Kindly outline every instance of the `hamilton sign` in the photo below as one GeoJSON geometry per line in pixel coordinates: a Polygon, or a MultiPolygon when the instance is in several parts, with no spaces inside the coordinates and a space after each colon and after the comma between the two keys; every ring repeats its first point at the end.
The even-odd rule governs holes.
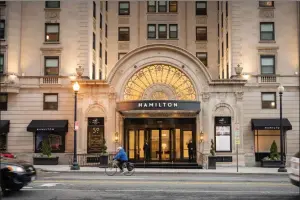
{"type": "Polygon", "coordinates": [[[159,100],[145,100],[141,101],[128,101],[118,102],[117,105],[117,110],[120,111],[140,110],[186,110],[199,112],[200,110],[200,102],[198,101],[186,101],[166,100],[167,101],[159,100]]]}

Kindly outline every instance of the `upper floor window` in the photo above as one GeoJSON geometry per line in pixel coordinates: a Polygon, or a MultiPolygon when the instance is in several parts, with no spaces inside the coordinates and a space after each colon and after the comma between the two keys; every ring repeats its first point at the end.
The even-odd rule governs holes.
{"type": "Polygon", "coordinates": [[[262,109],[276,109],[276,93],[274,92],[275,93],[267,92],[262,92],[261,95],[262,109]]]}
{"type": "Polygon", "coordinates": [[[260,40],[275,40],[274,27],[274,22],[261,22],[260,25],[260,40]]]}
{"type": "Polygon", "coordinates": [[[0,6],[5,6],[6,5],[6,1],[0,1],[0,6]]]}
{"type": "Polygon", "coordinates": [[[108,55],[106,50],[105,52],[105,65],[107,65],[108,61],[108,55]]]}
{"type": "Polygon", "coordinates": [[[173,39],[177,39],[178,37],[178,25],[176,24],[170,24],[169,27],[169,38],[173,39]]]}
{"type": "Polygon", "coordinates": [[[0,20],[0,39],[5,39],[5,20],[0,20]]]}
{"type": "Polygon", "coordinates": [[[52,94],[44,94],[44,100],[43,109],[46,110],[58,110],[58,94],[50,93],[52,94]]]}
{"type": "Polygon", "coordinates": [[[0,74],[4,73],[4,54],[0,54],[0,74]]]}
{"type": "Polygon", "coordinates": [[[119,2],[119,15],[130,15],[130,2],[125,2],[121,1],[123,2],[119,2]]]}
{"type": "Polygon", "coordinates": [[[59,24],[57,23],[46,23],[45,26],[45,41],[48,42],[58,42],[59,40],[59,24]]]}
{"type": "Polygon", "coordinates": [[[166,39],[167,37],[167,25],[165,24],[159,24],[158,27],[158,38],[162,39],[166,39]]]}
{"type": "Polygon", "coordinates": [[[207,27],[196,27],[196,40],[199,41],[206,41],[207,39],[207,27]]]}
{"type": "Polygon", "coordinates": [[[99,53],[99,57],[102,58],[102,43],[100,41],[99,53]]]}
{"type": "Polygon", "coordinates": [[[93,50],[96,50],[96,36],[94,32],[93,35],[93,50]]]}
{"type": "Polygon", "coordinates": [[[207,65],[207,52],[196,52],[196,56],[206,67],[207,65]]]}
{"type": "Polygon", "coordinates": [[[226,8],[226,17],[228,17],[228,1],[226,1],[225,10],[226,8]]]}
{"type": "Polygon", "coordinates": [[[275,56],[273,55],[261,55],[260,59],[261,63],[261,74],[267,74],[271,75],[275,74],[275,56]]]}
{"type": "Polygon", "coordinates": [[[93,3],[93,17],[96,18],[96,4],[94,0],[93,3]]]}
{"type": "Polygon", "coordinates": [[[1,93],[0,96],[0,111],[6,111],[7,109],[8,98],[8,94],[5,94],[1,93]]]}
{"type": "Polygon", "coordinates": [[[196,15],[207,15],[207,2],[205,1],[196,1],[196,15]]]}
{"type": "Polygon", "coordinates": [[[102,30],[103,24],[102,26],[103,22],[103,17],[101,13],[100,14],[100,27],[102,30]]]}
{"type": "Polygon", "coordinates": [[[45,75],[51,75],[58,76],[59,74],[59,57],[57,56],[49,56],[45,57],[45,75]]]}
{"type": "Polygon", "coordinates": [[[94,62],[92,65],[92,79],[95,80],[95,79],[96,73],[95,75],[96,71],[96,68],[94,62]]]}
{"type": "Polygon", "coordinates": [[[169,12],[177,12],[177,8],[178,6],[177,1],[169,1],[169,12]]]}
{"type": "Polygon", "coordinates": [[[107,12],[108,10],[108,1],[105,1],[105,8],[107,12]]]}
{"type": "Polygon", "coordinates": [[[156,1],[148,1],[147,4],[148,4],[147,8],[147,12],[156,12],[156,1]]]}
{"type": "Polygon", "coordinates": [[[158,12],[167,12],[167,1],[158,1],[158,12]]]}
{"type": "Polygon", "coordinates": [[[60,8],[60,1],[46,1],[45,6],[47,8],[60,8]]]}
{"type": "Polygon", "coordinates": [[[156,37],[156,25],[154,24],[148,24],[148,34],[147,34],[149,39],[155,39],[156,37]]]}
{"type": "Polygon", "coordinates": [[[106,23],[105,25],[105,36],[107,39],[108,35],[108,27],[106,23]]]}
{"type": "Polygon", "coordinates": [[[274,1],[259,1],[259,7],[274,7],[274,1]]]}
{"type": "Polygon", "coordinates": [[[129,27],[119,27],[119,41],[130,41],[130,32],[129,27]]]}

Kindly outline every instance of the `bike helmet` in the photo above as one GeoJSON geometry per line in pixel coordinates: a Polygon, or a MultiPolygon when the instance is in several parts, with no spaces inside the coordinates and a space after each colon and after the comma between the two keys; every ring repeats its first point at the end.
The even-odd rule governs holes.
{"type": "Polygon", "coordinates": [[[118,151],[124,148],[121,147],[118,147],[117,149],[118,151]]]}

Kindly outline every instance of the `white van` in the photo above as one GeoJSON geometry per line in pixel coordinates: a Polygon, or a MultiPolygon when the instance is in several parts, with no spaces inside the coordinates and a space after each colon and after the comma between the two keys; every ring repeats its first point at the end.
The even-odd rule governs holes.
{"type": "Polygon", "coordinates": [[[293,185],[300,187],[300,177],[299,173],[300,169],[300,152],[297,153],[292,157],[290,161],[291,163],[291,173],[289,175],[290,180],[293,185]]]}

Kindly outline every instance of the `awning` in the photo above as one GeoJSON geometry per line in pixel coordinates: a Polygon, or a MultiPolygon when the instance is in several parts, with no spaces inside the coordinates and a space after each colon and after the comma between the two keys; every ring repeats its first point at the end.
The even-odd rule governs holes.
{"type": "Polygon", "coordinates": [[[9,120],[0,120],[0,134],[8,133],[9,132],[9,128],[10,122],[9,120]]]}
{"type": "Polygon", "coordinates": [[[30,124],[28,125],[27,130],[28,132],[45,131],[65,132],[64,133],[68,132],[68,120],[32,120],[30,124]]]}
{"type": "MultiPolygon", "coordinates": [[[[252,126],[252,130],[280,130],[280,120],[279,118],[276,118],[272,119],[252,119],[251,122],[252,126]]],[[[283,118],[282,121],[282,125],[284,130],[292,130],[292,126],[290,122],[287,118],[283,118]]]]}

